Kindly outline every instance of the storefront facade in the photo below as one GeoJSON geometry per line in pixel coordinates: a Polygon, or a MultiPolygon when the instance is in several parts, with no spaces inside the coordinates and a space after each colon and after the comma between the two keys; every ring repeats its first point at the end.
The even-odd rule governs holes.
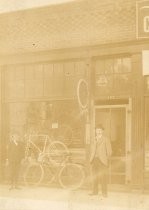
{"type": "MultiPolygon", "coordinates": [[[[128,20],[131,20],[131,24],[124,20],[128,30],[117,32],[118,29],[122,23],[118,22],[118,26],[109,24],[110,30],[113,32],[107,36],[107,32],[104,31],[101,41],[91,45],[85,44],[81,47],[72,47],[68,49],[52,50],[39,53],[34,53],[20,54],[9,56],[4,56],[1,61],[1,167],[3,172],[4,162],[7,155],[7,144],[10,133],[16,132],[22,136],[32,133],[50,135],[56,125],[58,135],[65,136],[62,140],[76,155],[78,159],[84,161],[88,171],[89,163],[89,156],[90,146],[94,138],[94,129],[97,123],[102,123],[105,128],[105,133],[110,139],[112,146],[113,153],[110,161],[109,174],[109,183],[140,188],[144,187],[148,181],[148,167],[147,163],[148,153],[148,105],[149,107],[147,83],[148,77],[144,77],[142,71],[142,50],[149,50],[149,43],[148,39],[139,40],[135,38],[135,1],[128,1],[122,8],[122,1],[119,1],[117,7],[113,3],[113,7],[102,4],[106,11],[109,10],[114,12],[111,20],[113,24],[117,16],[115,12],[121,10],[126,13],[131,10],[128,20]],[[77,91],[79,79],[85,80],[88,86],[88,102],[87,111],[83,110],[79,105],[77,91]]],[[[95,12],[97,18],[97,11],[95,7],[91,9],[95,12]]],[[[104,28],[101,23],[98,29],[104,28]]],[[[107,14],[107,21],[111,17],[107,14]]],[[[95,1],[98,6],[100,5],[95,1]]]]}

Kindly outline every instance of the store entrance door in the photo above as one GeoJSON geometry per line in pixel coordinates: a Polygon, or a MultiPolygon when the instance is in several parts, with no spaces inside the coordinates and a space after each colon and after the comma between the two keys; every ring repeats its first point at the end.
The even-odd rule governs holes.
{"type": "Polygon", "coordinates": [[[130,158],[131,152],[131,119],[130,115],[131,113],[129,109],[129,105],[103,105],[101,106],[95,106],[95,115],[94,117],[95,121],[95,126],[100,123],[104,126],[104,135],[108,137],[110,139],[112,148],[112,156],[110,161],[109,172],[109,183],[112,184],[128,184],[131,180],[131,156],[130,158]]]}

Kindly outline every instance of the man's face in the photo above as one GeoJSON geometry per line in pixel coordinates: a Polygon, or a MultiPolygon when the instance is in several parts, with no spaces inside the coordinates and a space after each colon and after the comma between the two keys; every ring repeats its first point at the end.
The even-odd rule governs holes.
{"type": "Polygon", "coordinates": [[[96,128],[96,135],[98,136],[102,136],[103,132],[104,131],[100,128],[96,128]]]}

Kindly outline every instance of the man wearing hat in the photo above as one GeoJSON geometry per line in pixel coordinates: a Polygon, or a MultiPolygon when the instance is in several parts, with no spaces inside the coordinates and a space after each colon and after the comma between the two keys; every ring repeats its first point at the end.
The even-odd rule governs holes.
{"type": "Polygon", "coordinates": [[[8,157],[10,172],[10,181],[11,183],[10,190],[15,189],[21,189],[18,186],[19,173],[20,171],[21,161],[24,157],[24,144],[22,140],[18,134],[14,134],[10,136],[10,139],[8,147],[8,157]]]}
{"type": "Polygon", "coordinates": [[[104,129],[104,127],[100,124],[99,123],[96,127],[95,132],[95,139],[92,145],[91,146],[91,151],[90,162],[92,167],[93,181],[93,191],[91,195],[97,195],[98,193],[98,189],[99,179],[100,177],[102,195],[103,197],[107,197],[107,173],[109,158],[111,156],[112,152],[110,140],[103,135],[104,129]]]}

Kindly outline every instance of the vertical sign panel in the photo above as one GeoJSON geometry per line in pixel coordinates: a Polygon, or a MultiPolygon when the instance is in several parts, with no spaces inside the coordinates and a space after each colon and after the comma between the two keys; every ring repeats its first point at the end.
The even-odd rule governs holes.
{"type": "Polygon", "coordinates": [[[146,0],[142,1],[138,1],[136,4],[136,9],[137,13],[136,17],[137,25],[136,24],[137,28],[137,38],[149,38],[149,0],[146,0]]]}

